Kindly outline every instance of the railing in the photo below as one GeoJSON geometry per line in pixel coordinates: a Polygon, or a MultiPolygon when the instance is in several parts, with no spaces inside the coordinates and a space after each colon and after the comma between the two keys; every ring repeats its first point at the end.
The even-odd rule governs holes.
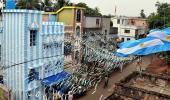
{"type": "Polygon", "coordinates": [[[64,30],[65,34],[66,32],[71,33],[73,32],[73,26],[71,25],[65,25],[64,30]]]}

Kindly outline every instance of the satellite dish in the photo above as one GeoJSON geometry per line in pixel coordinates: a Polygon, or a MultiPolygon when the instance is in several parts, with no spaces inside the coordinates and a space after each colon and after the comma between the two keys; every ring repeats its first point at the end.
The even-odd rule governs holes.
{"type": "Polygon", "coordinates": [[[45,7],[45,12],[52,12],[53,10],[53,8],[51,7],[47,7],[49,6],[45,7]]]}

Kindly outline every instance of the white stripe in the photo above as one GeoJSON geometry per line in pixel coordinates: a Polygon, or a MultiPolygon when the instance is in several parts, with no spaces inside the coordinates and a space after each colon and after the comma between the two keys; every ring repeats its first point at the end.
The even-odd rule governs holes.
{"type": "Polygon", "coordinates": [[[143,43],[144,47],[141,47],[140,44],[136,46],[129,48],[118,49],[117,52],[119,53],[126,54],[130,54],[144,48],[150,47],[158,45],[163,45],[164,43],[159,39],[152,39],[154,40],[147,41],[143,43]]]}
{"type": "Polygon", "coordinates": [[[147,35],[148,36],[155,37],[166,41],[170,41],[170,40],[167,39],[167,37],[170,37],[170,35],[164,33],[160,31],[157,31],[153,32],[147,35]]]}
{"type": "MultiPolygon", "coordinates": [[[[21,54],[21,58],[22,60],[20,61],[24,62],[24,40],[25,26],[24,28],[25,22],[25,16],[24,18],[25,14],[23,12],[22,16],[22,20],[21,18],[22,22],[22,27],[20,27],[21,33],[21,47],[22,45],[21,54]]],[[[24,91],[25,87],[24,88],[25,81],[24,80],[25,74],[24,70],[25,68],[24,64],[22,65],[20,65],[21,71],[21,77],[20,75],[21,79],[20,77],[21,81],[21,87],[22,91],[24,91]]],[[[23,96],[22,96],[24,99],[25,95],[25,92],[23,92],[23,96]]],[[[22,95],[21,93],[19,94],[22,95]]]]}

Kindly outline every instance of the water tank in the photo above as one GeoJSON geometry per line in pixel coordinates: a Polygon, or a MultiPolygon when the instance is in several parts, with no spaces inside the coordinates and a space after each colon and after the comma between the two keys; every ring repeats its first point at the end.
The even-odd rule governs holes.
{"type": "Polygon", "coordinates": [[[5,10],[6,9],[15,9],[16,5],[16,0],[6,0],[5,10]]]}

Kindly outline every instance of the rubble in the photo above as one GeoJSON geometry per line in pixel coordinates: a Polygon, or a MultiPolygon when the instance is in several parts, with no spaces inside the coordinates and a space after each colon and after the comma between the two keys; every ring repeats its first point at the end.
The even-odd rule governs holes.
{"type": "Polygon", "coordinates": [[[155,74],[152,74],[144,72],[138,73],[140,72],[134,72],[127,77],[122,80],[118,83],[116,85],[114,89],[114,90],[113,94],[109,96],[106,100],[169,100],[170,98],[170,77],[168,76],[159,75],[155,74]]]}

